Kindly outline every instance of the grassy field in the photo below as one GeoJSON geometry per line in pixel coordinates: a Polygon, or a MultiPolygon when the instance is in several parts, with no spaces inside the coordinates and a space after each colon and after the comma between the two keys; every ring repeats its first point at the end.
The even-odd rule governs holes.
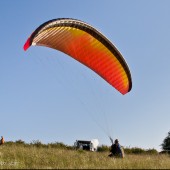
{"type": "Polygon", "coordinates": [[[111,158],[107,156],[109,152],[92,152],[80,150],[69,150],[58,148],[46,148],[40,147],[40,148],[33,146],[26,147],[21,145],[7,146],[9,145],[2,145],[0,148],[0,168],[3,169],[33,169],[72,169],[170,169],[170,155],[156,154],[147,155],[143,154],[135,155],[126,155],[124,159],[116,158],[111,158]]]}

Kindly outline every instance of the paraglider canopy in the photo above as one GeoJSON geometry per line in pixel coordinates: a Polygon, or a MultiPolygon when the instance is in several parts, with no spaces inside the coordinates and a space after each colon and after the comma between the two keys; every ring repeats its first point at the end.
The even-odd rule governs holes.
{"type": "Polygon", "coordinates": [[[46,22],[38,27],[31,35],[26,42],[24,46],[24,50],[26,50],[32,45],[44,46],[52,48],[60,51],[65,53],[81,63],[88,67],[95,72],[111,85],[119,91],[120,93],[125,94],[130,91],[132,87],[132,83],[130,71],[122,55],[112,43],[102,34],[93,27],[86,23],[82,21],[74,19],[66,18],[60,18],[58,19],[54,19],[46,22]]]}

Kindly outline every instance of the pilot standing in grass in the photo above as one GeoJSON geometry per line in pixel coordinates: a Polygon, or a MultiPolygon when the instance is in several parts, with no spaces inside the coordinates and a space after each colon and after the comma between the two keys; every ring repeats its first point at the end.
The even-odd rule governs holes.
{"type": "Polygon", "coordinates": [[[3,145],[5,141],[4,142],[4,138],[5,137],[1,136],[0,145],[3,145]]]}
{"type": "Polygon", "coordinates": [[[111,145],[110,153],[111,152],[108,156],[111,157],[118,157],[123,158],[124,156],[124,154],[123,149],[119,143],[118,139],[116,139],[114,144],[111,145]]]}

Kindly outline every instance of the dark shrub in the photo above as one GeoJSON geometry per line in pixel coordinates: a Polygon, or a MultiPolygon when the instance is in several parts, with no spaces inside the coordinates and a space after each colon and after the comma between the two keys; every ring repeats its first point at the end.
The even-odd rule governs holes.
{"type": "Polygon", "coordinates": [[[109,147],[105,145],[100,145],[102,146],[99,146],[97,151],[100,152],[107,152],[105,151],[109,152],[110,148],[109,147]]]}

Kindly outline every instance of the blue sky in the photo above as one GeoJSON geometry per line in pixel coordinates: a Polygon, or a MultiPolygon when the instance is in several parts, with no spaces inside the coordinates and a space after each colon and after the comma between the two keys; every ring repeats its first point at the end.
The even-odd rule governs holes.
{"type": "Polygon", "coordinates": [[[0,114],[1,118],[0,129],[0,135],[4,136],[6,140],[16,140],[21,139],[27,142],[34,140],[39,140],[45,143],[58,141],[72,146],[76,139],[91,139],[95,138],[99,139],[100,144],[111,145],[107,135],[111,135],[113,139],[118,138],[123,146],[160,149],[160,145],[170,129],[170,107],[169,103],[170,95],[170,69],[169,65],[170,61],[170,23],[169,19],[170,13],[169,7],[170,1],[166,0],[145,0],[141,1],[131,0],[126,1],[120,0],[85,0],[60,1],[54,0],[38,0],[22,1],[0,0],[0,19],[1,23],[0,34],[1,43],[0,52],[0,114]],[[120,51],[123,55],[130,68],[132,76],[132,88],[131,92],[123,96],[102,79],[89,69],[75,61],[63,53],[43,47],[32,47],[25,53],[22,47],[29,36],[40,24],[55,18],[66,18],[79,19],[88,23],[96,28],[104,34],[120,51]]]}

